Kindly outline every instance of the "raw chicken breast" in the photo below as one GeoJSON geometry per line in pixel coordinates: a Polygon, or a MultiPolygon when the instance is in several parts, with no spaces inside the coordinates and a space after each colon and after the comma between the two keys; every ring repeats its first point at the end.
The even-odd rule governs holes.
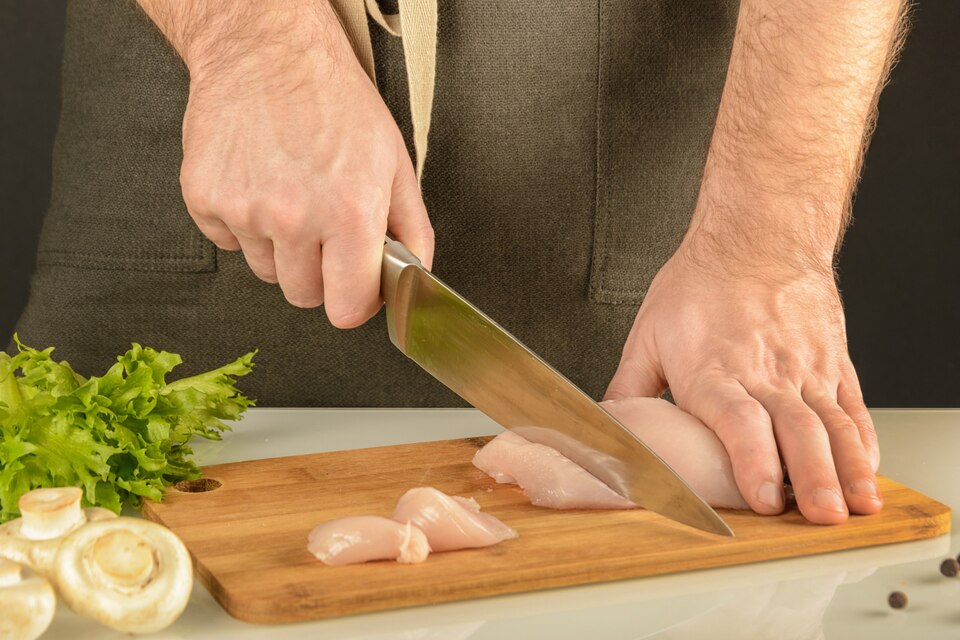
{"type": "Polygon", "coordinates": [[[434,488],[423,487],[408,490],[400,499],[392,518],[399,522],[411,523],[424,532],[433,551],[438,552],[467,548],[491,546],[504,540],[517,537],[518,533],[493,516],[481,512],[478,503],[473,499],[447,495],[434,488]]]}
{"type": "MultiPolygon", "coordinates": [[[[604,403],[604,408],[635,433],[712,506],[742,509],[749,508],[737,489],[729,458],[722,444],[713,432],[696,418],[664,400],[653,398],[631,398],[604,403]]],[[[474,455],[473,464],[500,483],[516,482],[535,505],[559,509],[609,509],[636,507],[586,471],[550,447],[530,442],[515,433],[508,431],[498,436],[474,455]]]]}
{"type": "Polygon", "coordinates": [[[375,560],[394,559],[402,563],[418,563],[424,561],[431,550],[427,537],[419,528],[408,523],[403,524],[381,516],[356,516],[336,519],[320,524],[311,531],[308,538],[308,550],[327,565],[336,566],[359,563],[375,560]]]}
{"type": "Polygon", "coordinates": [[[500,483],[517,483],[535,506],[559,509],[619,509],[634,508],[634,504],[612,490],[605,484],[552,448],[541,444],[531,442],[511,431],[506,431],[482,448],[473,459],[473,464],[500,483]]]}

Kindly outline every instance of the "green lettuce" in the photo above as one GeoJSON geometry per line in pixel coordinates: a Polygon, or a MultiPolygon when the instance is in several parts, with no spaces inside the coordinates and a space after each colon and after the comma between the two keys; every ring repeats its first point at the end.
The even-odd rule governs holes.
{"type": "Polygon", "coordinates": [[[77,486],[84,488],[84,505],[105,507],[119,513],[125,501],[138,508],[142,499],[162,500],[165,485],[200,477],[201,471],[189,457],[193,452],[187,443],[195,436],[217,440],[228,427],[223,420],[238,420],[246,408],[255,403],[235,388],[235,378],[251,372],[255,350],[218,369],[167,383],[166,375],[183,361],[179,355],[134,344],[103,376],[86,378],[76,373],[66,361],[57,362],[51,357],[52,347],[41,351],[23,345],[15,335],[19,353],[12,356],[0,351],[0,523],[19,516],[18,499],[25,492],[42,487],[77,486]]]}

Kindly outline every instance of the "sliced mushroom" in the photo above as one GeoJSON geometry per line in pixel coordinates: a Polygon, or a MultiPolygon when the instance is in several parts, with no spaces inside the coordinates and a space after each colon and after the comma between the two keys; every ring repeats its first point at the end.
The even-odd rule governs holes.
{"type": "Polygon", "coordinates": [[[149,521],[133,518],[122,517],[114,519],[90,523],[74,531],[62,541],[54,561],[54,580],[61,598],[75,612],[93,618],[114,629],[126,632],[149,633],[163,629],[177,619],[187,605],[193,584],[192,562],[186,548],[176,535],[161,525],[149,521]]]}
{"type": "Polygon", "coordinates": [[[5,640],[32,640],[39,637],[49,626],[54,616],[56,601],[54,591],[49,582],[29,569],[25,570],[18,564],[0,557],[0,636],[5,640]]]}
{"type": "Polygon", "coordinates": [[[22,495],[18,503],[22,517],[0,525],[0,557],[29,567],[44,577],[51,578],[52,566],[56,552],[64,536],[89,522],[116,519],[117,515],[107,509],[97,508],[81,509],[82,490],[77,487],[35,489],[22,495]]]}

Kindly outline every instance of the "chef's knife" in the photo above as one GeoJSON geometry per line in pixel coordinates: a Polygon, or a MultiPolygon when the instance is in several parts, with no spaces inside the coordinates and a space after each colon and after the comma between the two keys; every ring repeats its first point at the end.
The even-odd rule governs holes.
{"type": "Polygon", "coordinates": [[[496,323],[421,266],[420,261],[400,242],[387,238],[383,249],[382,292],[385,301],[389,334],[395,346],[450,389],[504,427],[514,431],[529,440],[552,447],[634,503],[680,522],[717,534],[733,536],[733,532],[716,512],[681,479],[661,458],[592,399],[496,323]]]}

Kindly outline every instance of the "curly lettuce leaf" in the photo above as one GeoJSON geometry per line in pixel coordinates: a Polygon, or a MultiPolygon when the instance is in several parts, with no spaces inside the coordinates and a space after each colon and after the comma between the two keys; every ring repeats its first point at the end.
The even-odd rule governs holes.
{"type": "Polygon", "coordinates": [[[0,523],[19,516],[18,501],[22,494],[39,487],[78,486],[84,489],[84,506],[101,506],[119,512],[125,502],[138,507],[142,499],[162,500],[165,485],[201,476],[187,441],[196,436],[217,440],[228,427],[223,420],[239,420],[246,408],[255,404],[235,387],[236,379],[252,371],[255,350],[213,371],[167,383],[166,376],[183,361],[179,355],[135,344],[102,376],[86,378],[76,373],[66,361],[56,362],[51,356],[53,348],[39,350],[26,346],[15,336],[19,352],[12,356],[0,351],[0,523]]]}

